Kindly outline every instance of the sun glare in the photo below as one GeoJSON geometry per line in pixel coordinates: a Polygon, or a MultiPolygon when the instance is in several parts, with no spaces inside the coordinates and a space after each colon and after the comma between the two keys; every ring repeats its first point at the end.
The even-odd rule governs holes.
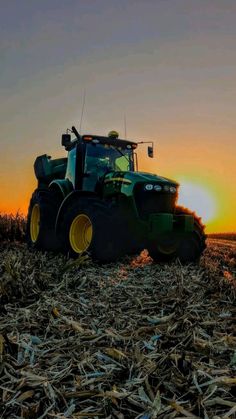
{"type": "Polygon", "coordinates": [[[202,216],[203,222],[208,222],[215,218],[217,210],[217,203],[213,193],[204,186],[194,183],[190,181],[183,180],[182,182],[180,179],[180,186],[178,203],[196,212],[198,216],[202,216]]]}

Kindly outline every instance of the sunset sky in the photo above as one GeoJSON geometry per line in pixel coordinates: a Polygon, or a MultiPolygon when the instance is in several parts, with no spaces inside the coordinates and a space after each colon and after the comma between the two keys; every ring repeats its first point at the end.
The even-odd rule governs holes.
{"type": "Polygon", "coordinates": [[[61,133],[73,124],[79,127],[84,88],[86,91],[86,99],[82,133],[96,133],[104,136],[112,129],[119,131],[120,137],[124,137],[124,113],[127,121],[127,137],[134,140],[155,141],[155,159],[147,159],[145,146],[139,151],[139,169],[173,178],[183,184],[183,190],[180,194],[180,202],[196,210],[207,223],[207,232],[236,231],[236,139],[236,0],[78,0],[2,0],[1,4],[0,23],[0,125],[1,129],[0,144],[0,212],[20,211],[26,214],[30,196],[36,185],[33,170],[35,156],[46,153],[56,157],[65,154],[60,145],[61,133]]]}

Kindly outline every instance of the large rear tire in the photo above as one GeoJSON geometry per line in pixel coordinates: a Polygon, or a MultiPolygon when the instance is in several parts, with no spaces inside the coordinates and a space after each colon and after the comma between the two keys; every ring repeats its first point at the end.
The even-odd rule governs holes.
{"type": "Polygon", "coordinates": [[[28,211],[27,221],[26,236],[28,247],[40,250],[59,250],[59,243],[55,233],[55,223],[58,210],[60,203],[60,199],[58,195],[55,191],[44,190],[36,189],[33,194],[30,203],[28,211]]]}
{"type": "Polygon", "coordinates": [[[168,237],[161,243],[152,244],[148,250],[150,255],[155,262],[168,262],[178,258],[181,263],[185,264],[193,262],[197,262],[200,258],[206,246],[206,236],[204,231],[205,227],[202,222],[200,217],[199,217],[193,212],[183,207],[178,206],[175,210],[175,215],[193,215],[194,219],[194,228],[193,232],[180,239],[172,239],[168,237]]]}
{"type": "Polygon", "coordinates": [[[63,240],[63,247],[65,252],[70,254],[70,256],[75,257],[83,253],[88,252],[94,260],[102,263],[116,261],[121,255],[121,250],[117,239],[116,218],[115,212],[105,203],[98,199],[81,197],[78,201],[73,202],[67,209],[66,213],[62,216],[62,221],[60,225],[60,232],[61,240],[63,240]]]}

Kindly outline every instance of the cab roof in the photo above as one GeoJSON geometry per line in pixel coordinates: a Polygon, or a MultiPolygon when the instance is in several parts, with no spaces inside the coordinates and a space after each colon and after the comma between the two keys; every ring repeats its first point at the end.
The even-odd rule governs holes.
{"type": "Polygon", "coordinates": [[[112,145],[116,147],[120,147],[125,148],[128,146],[131,146],[131,148],[135,148],[137,147],[137,143],[132,141],[120,139],[121,138],[104,137],[106,136],[90,135],[87,134],[82,136],[82,140],[86,142],[90,142],[104,144],[112,145]]]}

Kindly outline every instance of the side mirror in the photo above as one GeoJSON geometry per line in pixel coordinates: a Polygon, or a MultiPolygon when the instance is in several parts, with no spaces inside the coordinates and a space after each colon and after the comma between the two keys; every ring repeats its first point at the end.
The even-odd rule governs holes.
{"type": "Polygon", "coordinates": [[[148,146],[148,157],[153,158],[154,156],[154,151],[152,146],[148,146]]]}
{"type": "Polygon", "coordinates": [[[61,145],[65,147],[69,146],[71,142],[71,135],[69,134],[62,134],[61,145]]]}

